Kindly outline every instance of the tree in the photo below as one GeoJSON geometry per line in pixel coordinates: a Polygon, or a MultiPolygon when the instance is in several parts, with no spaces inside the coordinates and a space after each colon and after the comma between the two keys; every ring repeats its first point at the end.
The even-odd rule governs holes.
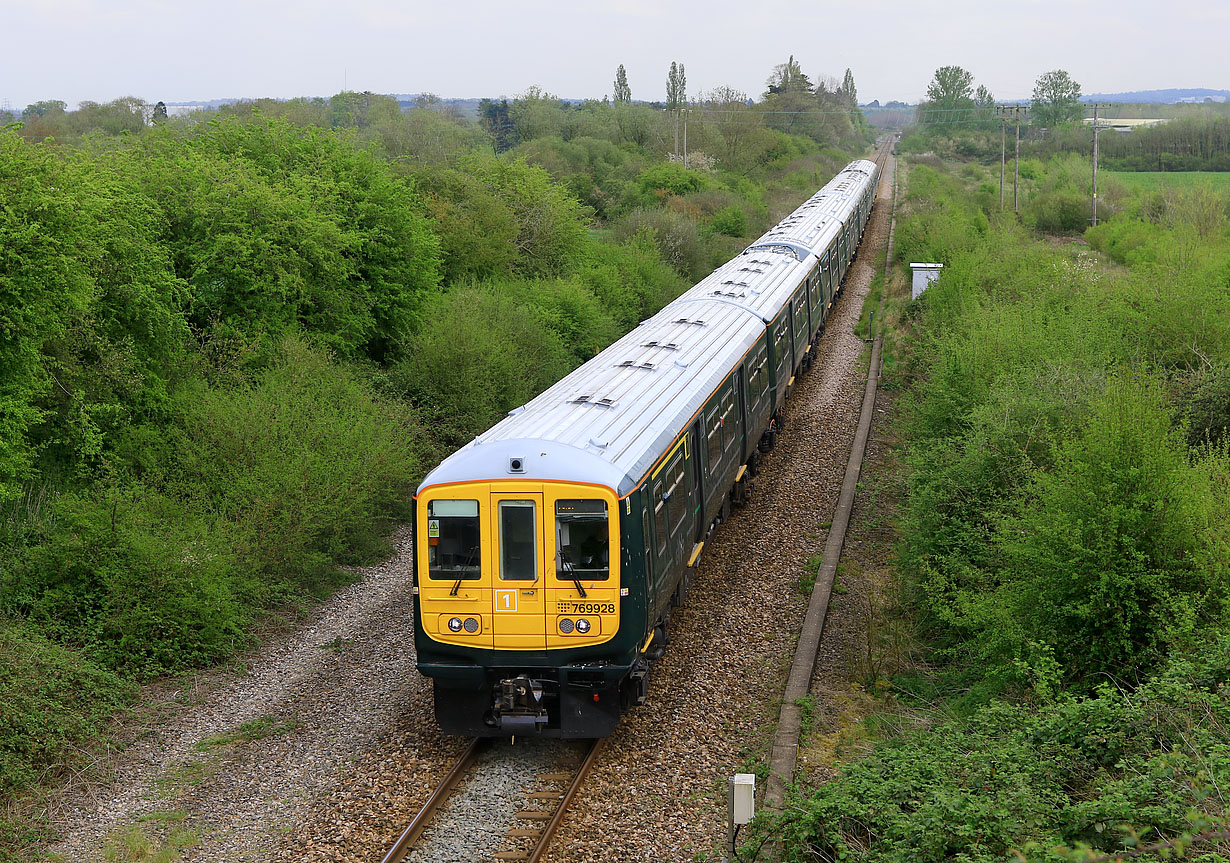
{"type": "Polygon", "coordinates": [[[813,88],[812,83],[803,72],[800,65],[791,55],[786,63],[774,67],[773,73],[768,80],[766,97],[770,95],[802,92],[810,94],[813,88]]]}
{"type": "Polygon", "coordinates": [[[152,117],[152,122],[155,124],[160,124],[166,121],[168,117],[167,107],[163,101],[158,101],[154,107],[152,117]]]}
{"type": "Polygon", "coordinates": [[[668,76],[666,106],[668,110],[678,110],[683,107],[687,100],[686,87],[686,77],[683,64],[678,64],[672,61],[668,76]]]}
{"type": "Polygon", "coordinates": [[[497,153],[506,151],[517,143],[517,139],[507,99],[503,99],[498,102],[484,97],[480,102],[478,110],[479,125],[492,137],[495,149],[497,153]]]}
{"type": "Polygon", "coordinates": [[[67,105],[64,101],[58,100],[43,100],[27,106],[22,113],[23,118],[30,119],[33,117],[43,117],[61,115],[65,113],[67,105]]]}
{"type": "Polygon", "coordinates": [[[1034,84],[1032,110],[1035,118],[1043,125],[1051,127],[1067,122],[1079,120],[1083,115],[1083,107],[1080,102],[1081,90],[1080,86],[1065,70],[1054,70],[1041,75],[1034,84]]]}
{"type": "Polygon", "coordinates": [[[847,68],[841,85],[838,91],[838,96],[839,94],[852,110],[858,106],[857,96],[857,91],[852,70],[847,68]]]}
{"type": "Polygon", "coordinates": [[[993,127],[998,125],[994,96],[985,85],[979,85],[974,96],[974,101],[976,108],[976,115],[980,123],[993,127]]]}
{"type": "Polygon", "coordinates": [[[510,108],[510,115],[517,137],[523,142],[542,137],[561,137],[567,113],[565,104],[561,102],[557,96],[543,90],[537,85],[533,85],[514,100],[510,108]]]}
{"type": "Polygon", "coordinates": [[[969,110],[974,107],[973,92],[973,75],[959,66],[949,65],[936,70],[932,82],[928,85],[925,103],[919,107],[921,119],[926,122],[944,125],[964,119],[969,110]]]}
{"type": "Polygon", "coordinates": [[[621,63],[617,68],[614,86],[614,92],[613,101],[618,104],[621,103],[628,104],[632,101],[630,89],[627,79],[625,67],[621,63]]]}

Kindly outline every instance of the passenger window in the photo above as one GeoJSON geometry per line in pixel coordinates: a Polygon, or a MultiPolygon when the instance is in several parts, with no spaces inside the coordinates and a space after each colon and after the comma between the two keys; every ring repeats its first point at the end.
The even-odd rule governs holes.
{"type": "Polygon", "coordinates": [[[722,449],[722,418],[717,409],[708,414],[706,422],[707,434],[708,469],[711,475],[716,472],[722,449]]]}
{"type": "Polygon", "coordinates": [[[685,484],[685,475],[682,454],[678,452],[671,462],[666,471],[668,485],[664,493],[667,503],[670,528],[672,533],[676,531],[682,523],[686,514],[688,490],[685,484]]]}
{"type": "Polygon", "coordinates": [[[737,437],[735,421],[735,401],[733,388],[729,388],[724,395],[721,406],[721,424],[724,435],[724,441],[723,448],[728,450],[737,437]]]}
{"type": "Polygon", "coordinates": [[[499,502],[500,566],[500,578],[504,580],[537,581],[537,530],[536,505],[534,501],[516,500],[504,500],[499,502]]]}
{"type": "Polygon", "coordinates": [[[557,576],[561,579],[582,578],[586,580],[604,580],[610,577],[610,542],[607,506],[604,501],[588,499],[561,499],[556,502],[557,555],[557,576]]]}
{"type": "Polygon", "coordinates": [[[660,554],[665,550],[669,533],[668,528],[666,500],[664,496],[663,487],[661,481],[654,484],[654,524],[656,535],[657,552],[660,554]]]}
{"type": "Polygon", "coordinates": [[[428,565],[429,577],[433,579],[464,580],[475,580],[480,578],[481,556],[479,510],[478,500],[435,500],[428,503],[427,533],[428,537],[428,565]]]}
{"type": "Polygon", "coordinates": [[[782,362],[787,353],[786,345],[788,332],[788,327],[784,320],[778,327],[775,333],[775,352],[779,362],[782,362]]]}

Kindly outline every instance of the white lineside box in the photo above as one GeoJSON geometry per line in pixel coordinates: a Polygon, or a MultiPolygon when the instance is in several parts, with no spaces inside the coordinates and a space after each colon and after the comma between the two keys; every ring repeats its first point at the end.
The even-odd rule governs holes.
{"type": "Polygon", "coordinates": [[[910,266],[912,270],[912,299],[917,299],[939,276],[939,272],[945,265],[938,263],[921,263],[911,262],[910,266]]]}

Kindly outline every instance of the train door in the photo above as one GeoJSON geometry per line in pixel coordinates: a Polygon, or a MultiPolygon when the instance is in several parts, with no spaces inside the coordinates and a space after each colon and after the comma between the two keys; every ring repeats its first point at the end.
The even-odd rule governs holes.
{"type": "Polygon", "coordinates": [[[806,285],[802,285],[792,300],[794,311],[793,317],[794,351],[792,368],[797,368],[803,357],[810,338],[809,323],[807,307],[806,285]]]}
{"type": "Polygon", "coordinates": [[[695,486],[689,432],[675,446],[650,477],[649,489],[651,494],[654,543],[654,594],[661,603],[668,592],[666,583],[672,572],[681,567],[690,548],[690,532],[686,527],[694,522],[687,517],[694,508],[692,501],[695,486]]]}
{"type": "Polygon", "coordinates": [[[546,560],[542,527],[544,520],[542,493],[507,492],[491,494],[492,534],[495,540],[493,551],[495,567],[492,595],[493,635],[503,650],[546,650],[546,560]]]}
{"type": "Polygon", "coordinates": [[[760,432],[767,423],[771,410],[769,402],[770,374],[766,343],[761,341],[745,364],[747,383],[745,415],[747,419],[745,446],[745,457],[752,452],[760,432]]]}
{"type": "Polygon", "coordinates": [[[790,370],[789,304],[772,324],[774,384],[776,393],[774,410],[784,401],[790,370]]]}
{"type": "Polygon", "coordinates": [[[830,266],[831,257],[827,249],[823,254],[820,264],[821,292],[821,321],[827,321],[828,307],[832,298],[832,292],[830,266]]]}

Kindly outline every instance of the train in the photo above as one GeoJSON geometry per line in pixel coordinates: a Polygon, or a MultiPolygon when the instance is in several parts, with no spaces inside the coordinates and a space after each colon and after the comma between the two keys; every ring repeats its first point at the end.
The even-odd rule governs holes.
{"type": "Polygon", "coordinates": [[[414,631],[418,671],[433,680],[435,717],[443,733],[481,737],[527,735],[572,738],[609,737],[624,713],[646,701],[650,668],[666,647],[672,610],[682,602],[709,535],[750,493],[761,453],[772,449],[783,426],[783,405],[798,376],[813,365],[816,346],[873,208],[879,171],[875,162],[858,159],[737,256],[590,360],[442,461],[420,484],[414,497],[414,631]]]}

